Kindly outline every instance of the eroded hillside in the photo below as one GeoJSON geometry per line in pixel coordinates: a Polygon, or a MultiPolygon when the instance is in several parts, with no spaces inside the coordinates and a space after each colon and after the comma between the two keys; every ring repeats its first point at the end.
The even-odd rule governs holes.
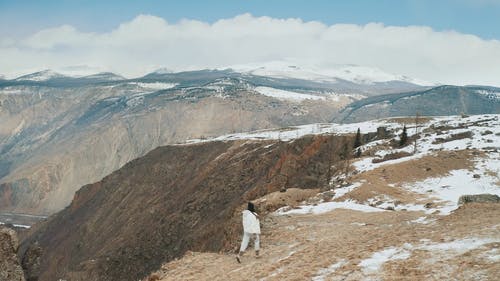
{"type": "Polygon", "coordinates": [[[93,78],[56,78],[46,81],[3,81],[0,88],[0,211],[39,214],[50,214],[63,208],[70,203],[75,191],[83,185],[97,181],[132,160],[145,154],[158,146],[183,142],[188,139],[215,136],[227,133],[328,121],[340,107],[352,101],[352,97],[330,93],[325,89],[300,89],[281,80],[277,82],[268,81],[264,78],[233,78],[236,74],[225,71],[199,71],[158,77],[146,77],[141,80],[125,80],[114,77],[110,80],[97,80],[93,78]],[[262,94],[255,90],[256,85],[265,85],[264,89],[278,91],[276,82],[282,87],[287,87],[288,91],[280,90],[298,99],[280,98],[262,94]]]}
{"type": "MultiPolygon", "coordinates": [[[[498,115],[483,116],[426,119],[421,126],[416,153],[405,153],[415,150],[413,145],[397,146],[389,139],[366,143],[362,146],[363,156],[353,161],[354,170],[348,179],[349,185],[335,185],[333,189],[308,198],[297,190],[288,190],[284,193],[273,193],[255,200],[259,211],[263,214],[260,258],[255,258],[252,249],[248,251],[239,265],[235,259],[235,251],[242,237],[234,235],[232,249],[224,253],[187,252],[182,259],[163,264],[162,268],[143,280],[397,280],[496,280],[500,273],[500,226],[499,222],[500,186],[500,120],[498,115]],[[490,194],[468,198],[479,202],[457,204],[463,194],[490,194]]],[[[384,122],[388,128],[397,128],[404,123],[410,125],[411,119],[398,118],[384,122]]],[[[379,121],[352,125],[370,131],[379,121]]],[[[330,132],[335,129],[323,125],[323,130],[330,132]]],[[[336,127],[337,132],[347,129],[336,127]]]]}
{"type": "Polygon", "coordinates": [[[85,186],[77,192],[71,204],[66,208],[32,230],[24,245],[37,241],[43,250],[40,280],[136,280],[159,268],[162,262],[182,256],[187,250],[202,251],[216,251],[231,248],[234,236],[240,233],[240,225],[232,223],[242,203],[284,188],[315,189],[326,185],[329,179],[328,174],[333,175],[332,165],[339,161],[341,150],[352,141],[352,136],[318,136],[303,137],[291,142],[275,140],[260,141],[250,140],[205,142],[198,144],[169,146],[157,148],[143,157],[132,161],[99,182],[85,186]]]}
{"type": "Polygon", "coordinates": [[[24,242],[25,246],[37,240],[44,249],[41,280],[64,278],[72,280],[136,280],[159,268],[162,263],[181,256],[188,251],[226,253],[222,254],[190,254],[175,262],[163,266],[163,270],[155,274],[160,278],[207,279],[235,278],[250,279],[256,274],[261,278],[289,279],[336,276],[336,269],[351,280],[362,278],[390,278],[411,273],[418,278],[443,271],[458,276],[482,276],[484,281],[497,272],[494,261],[497,257],[495,245],[499,242],[496,203],[472,204],[456,210],[459,195],[484,193],[499,194],[499,115],[480,115],[471,117],[445,117],[420,119],[416,149],[409,143],[400,147],[398,140],[403,124],[407,123],[410,142],[416,138],[411,117],[346,125],[320,124],[223,136],[213,140],[194,140],[192,144],[161,147],[134,161],[97,183],[86,186],[78,192],[70,206],[35,228],[24,242]],[[263,257],[258,261],[246,256],[243,266],[236,265],[233,254],[241,235],[240,212],[246,200],[255,200],[264,216],[263,257]],[[433,256],[435,251],[451,264],[486,262],[480,271],[457,272],[456,266],[444,271],[439,263],[428,266],[424,257],[433,256]],[[345,157],[358,127],[364,133],[361,159],[350,159],[345,157]],[[392,259],[403,262],[412,261],[408,268],[392,263],[392,259]],[[473,254],[484,250],[491,254],[484,256],[473,254]],[[397,273],[385,271],[388,264],[397,273]],[[317,190],[334,189],[314,195],[317,190]],[[306,189],[310,192],[300,192],[292,188],[306,189]],[[468,218],[480,216],[472,223],[468,218]]]}

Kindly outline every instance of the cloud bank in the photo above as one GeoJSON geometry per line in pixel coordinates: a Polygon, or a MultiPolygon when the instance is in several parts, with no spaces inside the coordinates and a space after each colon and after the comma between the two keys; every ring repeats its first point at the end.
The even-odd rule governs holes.
{"type": "Polygon", "coordinates": [[[0,38],[0,73],[10,78],[17,75],[44,69],[71,69],[88,68],[94,70],[110,71],[129,77],[137,77],[161,67],[178,70],[213,68],[250,63],[283,60],[292,60],[299,63],[327,68],[339,64],[353,64],[380,68],[385,71],[435,82],[450,84],[483,84],[500,86],[500,40],[484,40],[476,36],[449,31],[439,32],[424,26],[386,26],[380,23],[372,23],[364,25],[346,24],[326,25],[320,22],[305,22],[300,19],[278,19],[267,17],[254,17],[248,13],[231,18],[219,20],[211,24],[194,20],[184,20],[172,24],[159,17],[148,15],[140,15],[128,22],[123,23],[113,30],[105,33],[90,33],[82,32],[68,25],[42,30],[25,38],[16,39],[0,38]]]}

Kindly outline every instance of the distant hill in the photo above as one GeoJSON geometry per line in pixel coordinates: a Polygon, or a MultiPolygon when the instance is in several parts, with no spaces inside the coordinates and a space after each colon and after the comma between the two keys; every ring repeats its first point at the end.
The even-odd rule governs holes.
{"type": "Polygon", "coordinates": [[[370,97],[352,103],[341,111],[341,113],[334,120],[337,122],[356,122],[380,118],[400,116],[414,116],[417,111],[420,115],[429,116],[467,114],[495,114],[500,112],[500,88],[480,86],[440,86],[434,88],[422,91],[415,91],[397,94],[389,94],[370,97]]]}

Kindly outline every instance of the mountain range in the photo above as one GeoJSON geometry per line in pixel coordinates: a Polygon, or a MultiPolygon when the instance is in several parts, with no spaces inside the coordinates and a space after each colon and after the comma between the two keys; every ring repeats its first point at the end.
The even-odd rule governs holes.
{"type": "Polygon", "coordinates": [[[397,75],[391,75],[372,69],[354,66],[344,66],[328,72],[291,65],[270,64],[262,66],[236,66],[231,69],[174,72],[159,70],[140,78],[128,79],[112,73],[105,73],[71,78],[53,71],[43,71],[8,80],[0,80],[0,211],[18,212],[48,215],[62,209],[69,204],[75,192],[83,185],[95,182],[134,159],[161,145],[182,143],[190,139],[202,139],[230,133],[325,122],[349,122],[389,116],[413,115],[416,108],[423,114],[436,115],[488,113],[497,113],[499,109],[498,89],[478,86],[471,87],[437,86],[415,84],[417,80],[397,75]]]}

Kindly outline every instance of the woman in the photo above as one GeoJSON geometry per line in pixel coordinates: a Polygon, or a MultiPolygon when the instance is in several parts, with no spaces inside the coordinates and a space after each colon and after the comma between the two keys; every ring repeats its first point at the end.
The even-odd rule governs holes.
{"type": "Polygon", "coordinates": [[[248,201],[248,205],[247,210],[242,211],[243,228],[244,232],[242,241],[240,249],[238,254],[236,258],[239,264],[241,262],[240,257],[242,256],[248,245],[250,237],[254,236],[254,245],[257,258],[259,256],[260,242],[260,224],[258,216],[255,211],[255,207],[253,203],[249,202],[248,201]]]}

